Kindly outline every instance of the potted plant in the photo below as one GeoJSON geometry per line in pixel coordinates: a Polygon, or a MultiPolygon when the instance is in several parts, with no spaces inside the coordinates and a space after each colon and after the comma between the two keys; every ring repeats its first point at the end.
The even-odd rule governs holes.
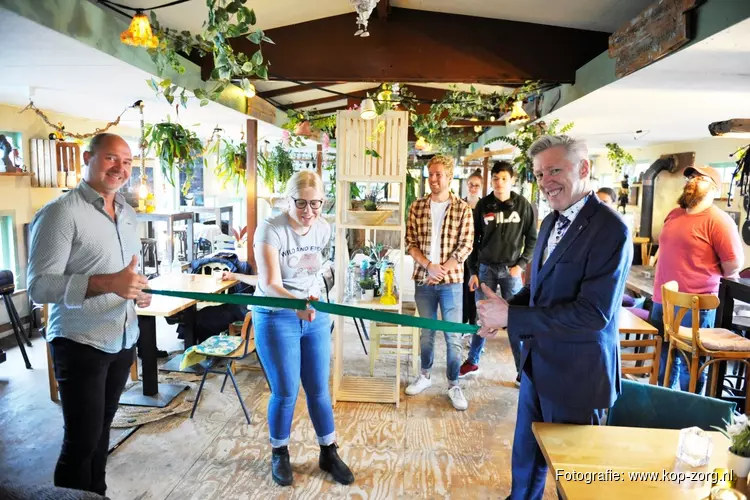
{"type": "Polygon", "coordinates": [[[374,300],[374,296],[375,280],[372,278],[366,278],[361,280],[360,280],[359,284],[362,292],[362,301],[370,301],[374,300]]]}
{"type": "Polygon", "coordinates": [[[160,162],[161,169],[164,176],[171,185],[176,186],[175,179],[179,180],[179,172],[184,172],[186,179],[181,188],[184,195],[189,191],[196,166],[202,167],[203,146],[196,133],[184,128],[182,125],[169,121],[145,126],[145,136],[149,150],[153,147],[160,162]]]}
{"type": "Polygon", "coordinates": [[[624,150],[617,143],[607,143],[606,145],[607,151],[607,157],[611,165],[618,174],[622,172],[622,168],[625,166],[635,165],[635,160],[632,155],[624,150]]]}
{"type": "Polygon", "coordinates": [[[222,189],[226,188],[227,184],[231,181],[235,184],[235,188],[238,192],[241,186],[246,185],[247,151],[247,145],[244,141],[236,145],[231,141],[224,139],[217,143],[218,159],[214,172],[217,179],[222,182],[222,189]]]}
{"type": "Polygon", "coordinates": [[[733,470],[736,475],[743,478],[747,477],[750,472],[750,424],[746,415],[736,413],[733,417],[731,422],[727,423],[726,429],[715,427],[729,439],[731,443],[728,456],[728,469],[733,470]]]}

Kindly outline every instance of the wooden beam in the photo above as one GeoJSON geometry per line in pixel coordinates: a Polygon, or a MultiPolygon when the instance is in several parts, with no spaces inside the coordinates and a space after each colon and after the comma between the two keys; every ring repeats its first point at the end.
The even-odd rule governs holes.
{"type": "Polygon", "coordinates": [[[258,203],[257,192],[258,177],[257,172],[258,125],[256,119],[248,119],[246,122],[247,154],[246,177],[246,184],[247,244],[247,263],[252,266],[253,271],[257,274],[258,270],[255,262],[253,246],[254,236],[257,226],[258,203]]]}
{"type": "Polygon", "coordinates": [[[317,87],[328,87],[343,83],[341,82],[312,82],[271,90],[264,92],[258,93],[259,96],[265,99],[272,98],[284,95],[311,90],[317,87]]]}
{"type": "Polygon", "coordinates": [[[720,136],[731,133],[750,133],[750,119],[742,119],[737,118],[720,122],[712,122],[708,127],[712,136],[720,136]]]}
{"type": "Polygon", "coordinates": [[[493,121],[487,120],[480,120],[474,121],[465,119],[463,120],[459,120],[453,121],[448,124],[449,127],[467,127],[480,126],[485,127],[502,126],[506,125],[504,120],[497,120],[493,121]]]}
{"type": "MultiPolygon", "coordinates": [[[[484,197],[490,192],[489,187],[489,173],[490,169],[489,167],[490,157],[486,155],[483,160],[483,183],[484,197]]],[[[487,153],[490,151],[490,147],[485,147],[483,152],[487,153]]]]}
{"type": "Polygon", "coordinates": [[[333,95],[326,97],[292,103],[287,106],[290,108],[297,109],[305,107],[313,106],[347,99],[351,96],[355,96],[363,98],[366,97],[367,93],[377,91],[380,87],[375,87],[367,89],[353,92],[348,92],[349,96],[333,95]]]}
{"type": "MultiPolygon", "coordinates": [[[[391,7],[387,22],[374,18],[370,19],[368,38],[354,38],[355,14],[346,14],[268,30],[266,34],[276,43],[263,45],[264,57],[271,62],[275,77],[299,81],[430,82],[449,82],[480,83],[500,85],[521,84],[528,80],[557,83],[574,83],[577,69],[606,50],[609,36],[605,33],[510,21],[391,7]],[[304,57],[300,57],[300,47],[304,47],[304,57]],[[335,57],[331,57],[331,47],[335,47],[335,57]],[[451,35],[436,37],[436,33],[451,35]]],[[[251,56],[258,47],[243,38],[232,39],[232,47],[251,56]]],[[[213,68],[213,58],[205,57],[202,66],[204,76],[209,76],[213,68]]]]}
{"type": "Polygon", "coordinates": [[[381,21],[387,21],[390,10],[390,0],[379,0],[377,7],[377,16],[381,21]]]}
{"type": "Polygon", "coordinates": [[[318,174],[321,178],[322,179],[323,154],[322,151],[322,144],[318,143],[320,144],[317,144],[316,159],[316,170],[318,174]]]}
{"type": "Polygon", "coordinates": [[[326,108],[318,110],[318,114],[320,115],[324,115],[332,113],[341,110],[346,110],[350,107],[347,105],[343,105],[331,108],[326,108]]]}

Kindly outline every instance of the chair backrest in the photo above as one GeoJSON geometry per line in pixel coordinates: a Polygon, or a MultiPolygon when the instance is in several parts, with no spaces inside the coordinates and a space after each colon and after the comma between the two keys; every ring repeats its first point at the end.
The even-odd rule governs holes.
{"type": "Polygon", "coordinates": [[[644,335],[644,338],[638,340],[620,339],[621,355],[621,373],[624,375],[642,375],[644,374],[649,376],[649,384],[658,384],[658,378],[662,340],[660,335],[644,335]],[[633,352],[626,351],[625,348],[633,348],[633,352]],[[638,361],[643,362],[641,366],[637,366],[638,361]],[[625,361],[634,362],[626,365],[625,361]]]}
{"type": "Polygon", "coordinates": [[[212,242],[212,251],[215,252],[225,250],[235,250],[236,246],[236,242],[234,238],[223,234],[215,236],[212,242]]]}
{"type": "Polygon", "coordinates": [[[675,281],[671,281],[662,285],[663,317],[665,336],[668,340],[671,336],[676,336],[683,319],[686,314],[690,312],[692,316],[692,339],[696,346],[701,346],[700,341],[699,329],[700,325],[700,310],[709,310],[718,308],[720,302],[717,296],[709,294],[694,294],[679,292],[678,283],[675,281]]]}
{"type": "Polygon", "coordinates": [[[679,429],[696,426],[704,430],[715,430],[711,426],[725,427],[725,420],[729,422],[736,407],[735,403],[670,389],[654,385],[622,380],[622,392],[608,414],[607,425],[629,427],[672,429],[679,429]]]}

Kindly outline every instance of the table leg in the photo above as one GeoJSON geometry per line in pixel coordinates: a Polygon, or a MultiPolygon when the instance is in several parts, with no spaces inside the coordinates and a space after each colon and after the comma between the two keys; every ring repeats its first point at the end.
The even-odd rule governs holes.
{"type": "Polygon", "coordinates": [[[187,251],[188,263],[192,263],[194,259],[194,223],[193,219],[187,220],[187,251]]]}
{"type": "Polygon", "coordinates": [[[173,225],[175,221],[170,217],[167,223],[167,235],[166,250],[167,258],[172,262],[178,259],[174,251],[174,229],[173,225]]]}
{"type": "Polygon", "coordinates": [[[142,389],[136,385],[121,395],[119,404],[128,405],[158,407],[162,408],[168,405],[179,393],[188,388],[186,384],[159,384],[156,356],[157,347],[156,342],[156,318],[152,316],[138,316],[140,334],[138,342],[138,350],[141,356],[142,364],[142,389]]]}

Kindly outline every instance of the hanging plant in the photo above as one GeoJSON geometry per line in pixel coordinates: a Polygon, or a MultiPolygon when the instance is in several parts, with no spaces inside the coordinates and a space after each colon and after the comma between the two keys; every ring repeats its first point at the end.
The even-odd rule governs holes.
{"type": "Polygon", "coordinates": [[[290,151],[285,148],[283,144],[277,143],[273,150],[269,153],[265,155],[261,153],[258,156],[258,173],[265,185],[271,193],[283,193],[286,188],[286,184],[294,172],[294,163],[290,151]]]}
{"type": "Polygon", "coordinates": [[[194,35],[188,31],[177,31],[160,25],[153,10],[150,22],[154,33],[159,40],[159,45],[152,49],[147,49],[156,67],[158,76],[162,77],[169,69],[184,75],[185,69],[177,55],[181,53],[189,55],[195,53],[201,57],[211,55],[214,63],[214,69],[210,77],[218,83],[209,91],[197,87],[191,91],[178,87],[167,78],[158,82],[153,79],[148,81],[151,87],[171,104],[177,99],[180,105],[186,107],[191,94],[199,99],[201,107],[207,105],[210,99],[216,100],[223,91],[234,80],[239,80],[243,90],[248,90],[250,86],[249,78],[255,76],[265,80],[268,76],[268,61],[264,60],[260,46],[262,42],[273,43],[260,29],[252,29],[257,20],[254,11],[245,6],[246,0],[206,0],[208,16],[201,34],[194,35]],[[236,53],[229,42],[233,38],[245,38],[260,48],[249,58],[244,52],[236,53]]]}
{"type": "Polygon", "coordinates": [[[179,173],[184,171],[186,179],[181,189],[185,195],[190,188],[194,172],[195,163],[202,164],[203,146],[201,141],[195,133],[185,128],[179,124],[168,121],[155,124],[149,124],[145,126],[145,136],[148,150],[154,149],[156,155],[159,159],[162,173],[170,184],[177,187],[175,179],[179,180],[179,173]],[[178,175],[174,175],[176,170],[178,175]]]}
{"type": "Polygon", "coordinates": [[[624,150],[616,143],[606,143],[607,151],[607,157],[610,163],[619,175],[622,171],[622,167],[626,166],[635,165],[635,160],[632,155],[624,150]]]}
{"type": "Polygon", "coordinates": [[[238,192],[241,186],[246,184],[247,154],[247,142],[242,142],[236,145],[230,141],[222,138],[217,144],[218,160],[214,170],[215,177],[222,182],[222,189],[225,189],[229,182],[233,182],[235,186],[235,190],[238,192]]]}

